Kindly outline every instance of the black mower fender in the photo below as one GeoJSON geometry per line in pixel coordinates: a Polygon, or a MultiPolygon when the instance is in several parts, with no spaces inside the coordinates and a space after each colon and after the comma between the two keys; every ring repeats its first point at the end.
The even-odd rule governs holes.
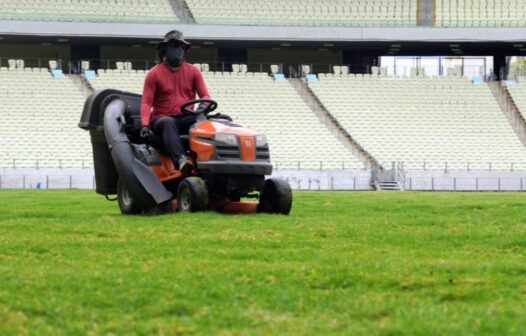
{"type": "Polygon", "coordinates": [[[112,158],[119,176],[125,185],[129,194],[143,210],[149,210],[158,205],[172,199],[174,197],[172,193],[167,190],[150,168],[136,158],[131,144],[126,134],[125,129],[126,120],[124,115],[126,108],[126,103],[119,99],[115,99],[107,105],[104,115],[104,132],[112,158]]]}

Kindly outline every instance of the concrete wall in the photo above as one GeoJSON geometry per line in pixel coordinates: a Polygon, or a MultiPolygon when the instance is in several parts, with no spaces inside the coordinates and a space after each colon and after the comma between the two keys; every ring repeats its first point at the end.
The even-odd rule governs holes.
{"type": "Polygon", "coordinates": [[[186,56],[187,61],[194,63],[206,63],[211,64],[218,63],[218,50],[215,48],[200,48],[192,47],[189,51],[186,56]]]}
{"type": "Polygon", "coordinates": [[[328,27],[287,27],[265,26],[192,25],[154,24],[136,24],[69,22],[41,22],[0,20],[0,35],[66,36],[97,37],[106,38],[111,37],[157,39],[168,31],[175,29],[182,30],[187,38],[202,40],[253,41],[259,40],[264,41],[274,40],[279,41],[311,41],[315,42],[332,41],[407,41],[436,42],[452,41],[479,42],[483,41],[496,42],[504,42],[525,41],[526,27],[508,28],[416,28],[376,28],[372,27],[362,28],[328,27]]]}
{"type": "MultiPolygon", "coordinates": [[[[0,188],[34,189],[39,187],[42,189],[74,188],[85,189],[95,189],[95,184],[94,173],[93,169],[54,169],[4,168],[0,170],[0,188]]],[[[288,180],[293,189],[310,190],[371,190],[370,181],[371,171],[335,171],[281,170],[275,172],[273,176],[283,177],[288,180]]]]}
{"type": "MultiPolygon", "coordinates": [[[[324,67],[320,64],[342,64],[343,59],[341,50],[312,50],[302,49],[288,50],[284,47],[279,50],[263,49],[248,49],[248,63],[281,64],[283,64],[285,73],[289,65],[310,64],[318,64],[313,70],[316,72],[326,72],[333,71],[326,66],[324,67]]],[[[269,71],[268,66],[264,71],[269,71]]]]}
{"type": "Polygon", "coordinates": [[[49,169],[19,168],[15,169],[11,168],[2,168],[0,171],[0,188],[34,189],[39,187],[42,189],[62,189],[67,188],[94,189],[95,186],[94,173],[93,169],[49,169]]]}
{"type": "Polygon", "coordinates": [[[526,190],[526,172],[513,172],[509,171],[505,172],[499,171],[451,171],[447,172],[443,171],[407,171],[405,189],[408,190],[419,190],[438,191],[442,190],[453,191],[521,191],[526,190]]]}
{"type": "MultiPolygon", "coordinates": [[[[405,190],[440,191],[526,191],[526,172],[510,172],[468,171],[449,172],[439,171],[407,171],[405,190]]],[[[34,189],[38,186],[43,189],[58,189],[68,188],[95,189],[94,173],[92,169],[66,169],[2,168],[0,172],[0,188],[34,189]]],[[[272,176],[285,178],[294,190],[372,190],[370,183],[371,177],[371,170],[344,171],[292,170],[276,170],[272,176]]]]}
{"type": "MultiPolygon", "coordinates": [[[[145,61],[150,60],[152,63],[157,60],[157,52],[156,45],[154,44],[147,46],[136,47],[116,46],[101,45],[101,60],[125,60],[129,61],[138,60],[145,61]]],[[[187,53],[186,58],[189,62],[200,62],[217,63],[217,48],[191,48],[189,52],[187,53]]],[[[115,66],[112,62],[113,69],[115,66]]]]}
{"type": "Polygon", "coordinates": [[[372,190],[371,183],[371,170],[345,171],[334,171],[296,170],[280,170],[274,172],[272,176],[285,178],[290,184],[293,189],[300,190],[372,190]]]}
{"type": "Polygon", "coordinates": [[[151,60],[152,62],[156,60],[156,48],[155,44],[150,47],[136,47],[114,46],[108,46],[104,45],[100,47],[101,59],[120,60],[151,60]]]}

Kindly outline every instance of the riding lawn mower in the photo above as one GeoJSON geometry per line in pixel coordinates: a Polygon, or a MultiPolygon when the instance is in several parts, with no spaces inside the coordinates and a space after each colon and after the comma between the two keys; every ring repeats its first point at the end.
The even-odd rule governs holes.
{"type": "Polygon", "coordinates": [[[289,183],[279,178],[264,178],[272,173],[268,143],[264,134],[238,124],[225,114],[210,115],[217,107],[217,102],[210,99],[200,99],[187,102],[180,107],[185,115],[194,115],[196,120],[188,135],[180,135],[195,168],[189,175],[183,175],[165,153],[161,139],[152,134],[146,139],[140,137],[141,122],[140,117],[141,95],[110,89],[94,91],[86,100],[79,127],[90,132],[93,151],[96,186],[96,192],[111,200],[117,200],[122,214],[156,214],[174,211],[196,211],[213,210],[230,213],[250,213],[255,212],[289,214],[292,203],[292,193],[289,183]],[[194,105],[202,103],[205,109],[193,110],[194,105]],[[246,201],[252,198],[258,201],[246,201]]]}

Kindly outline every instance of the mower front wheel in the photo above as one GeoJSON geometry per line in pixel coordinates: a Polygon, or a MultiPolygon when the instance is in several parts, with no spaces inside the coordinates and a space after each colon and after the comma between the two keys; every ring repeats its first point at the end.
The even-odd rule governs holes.
{"type": "Polygon", "coordinates": [[[270,178],[265,181],[262,191],[261,189],[258,207],[258,212],[282,214],[288,215],[290,212],[292,204],[292,191],[288,182],[280,178],[270,178]]]}
{"type": "Polygon", "coordinates": [[[122,214],[127,215],[140,214],[142,211],[141,207],[137,203],[133,198],[129,192],[122,178],[119,178],[117,186],[117,194],[119,207],[122,214]]]}
{"type": "Polygon", "coordinates": [[[177,191],[177,202],[179,211],[186,211],[193,212],[206,210],[208,206],[209,202],[209,197],[207,188],[206,184],[204,180],[195,176],[191,176],[193,177],[188,177],[182,180],[179,185],[177,191]]]}

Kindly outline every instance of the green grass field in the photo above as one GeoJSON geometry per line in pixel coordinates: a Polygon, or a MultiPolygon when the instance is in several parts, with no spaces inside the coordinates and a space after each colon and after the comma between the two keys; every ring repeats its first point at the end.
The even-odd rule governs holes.
{"type": "Polygon", "coordinates": [[[476,335],[526,335],[526,195],[519,193],[457,193],[295,192],[292,215],[223,215],[215,213],[175,214],[153,217],[126,217],[119,214],[117,205],[90,191],[34,191],[0,190],[0,335],[105,335],[109,334],[144,335],[395,335],[418,334],[476,335]]]}

